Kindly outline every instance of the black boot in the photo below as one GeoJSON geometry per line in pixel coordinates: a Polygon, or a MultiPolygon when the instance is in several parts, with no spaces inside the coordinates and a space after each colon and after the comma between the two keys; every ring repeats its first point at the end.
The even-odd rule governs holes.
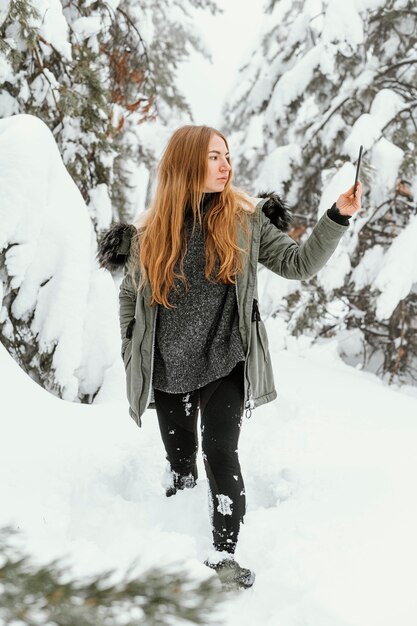
{"type": "Polygon", "coordinates": [[[176,494],[178,490],[188,489],[196,486],[196,481],[198,477],[197,466],[195,464],[188,473],[180,473],[174,470],[170,469],[169,471],[170,479],[170,483],[166,487],[166,496],[169,497],[176,494]]]}
{"type": "Polygon", "coordinates": [[[228,555],[227,557],[215,563],[208,560],[204,561],[205,565],[215,570],[222,584],[223,589],[228,590],[232,590],[242,588],[250,588],[253,584],[255,580],[255,573],[249,569],[241,567],[234,558],[233,555],[228,555]]]}

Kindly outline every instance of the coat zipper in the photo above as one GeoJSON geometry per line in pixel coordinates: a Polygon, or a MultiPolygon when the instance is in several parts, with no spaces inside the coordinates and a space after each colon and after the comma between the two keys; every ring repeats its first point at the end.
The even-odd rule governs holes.
{"type": "MultiPolygon", "coordinates": [[[[244,376],[247,381],[248,385],[247,394],[247,398],[245,398],[245,405],[244,403],[245,411],[245,416],[248,420],[251,416],[252,411],[250,399],[251,392],[250,381],[247,375],[247,363],[249,347],[249,342],[248,344],[247,351],[245,356],[244,371],[244,376]]],[[[237,285],[237,279],[235,284],[236,292],[236,297],[239,316],[240,316],[240,312],[238,292],[237,285]]]]}

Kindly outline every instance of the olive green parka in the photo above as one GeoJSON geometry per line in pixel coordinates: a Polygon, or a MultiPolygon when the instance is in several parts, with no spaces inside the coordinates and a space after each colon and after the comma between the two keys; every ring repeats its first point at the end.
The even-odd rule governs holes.
{"type": "MultiPolygon", "coordinates": [[[[250,248],[243,272],[237,276],[236,290],[239,318],[239,328],[246,357],[244,369],[244,394],[246,415],[250,416],[252,409],[272,401],[277,397],[266,329],[258,311],[257,268],[259,262],[276,274],[289,279],[306,280],[315,275],[328,261],[348,227],[332,220],[325,212],[315,226],[307,240],[300,245],[272,223],[262,210],[265,200],[254,199],[254,211],[245,213],[250,232],[250,248]]],[[[153,369],[153,357],[158,306],[150,307],[151,295],[149,282],[142,290],[135,290],[126,263],[119,291],[119,312],[122,356],[126,374],[126,389],[129,406],[129,413],[137,425],[141,427],[141,418],[148,408],[155,409],[152,381],[153,369]]],[[[129,236],[127,232],[119,252],[129,248],[129,236]]],[[[239,226],[239,245],[245,247],[244,234],[239,226]]]]}

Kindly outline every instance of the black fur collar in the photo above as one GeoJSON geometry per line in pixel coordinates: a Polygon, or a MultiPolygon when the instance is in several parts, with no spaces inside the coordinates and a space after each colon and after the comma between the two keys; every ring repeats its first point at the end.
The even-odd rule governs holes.
{"type": "MultiPolygon", "coordinates": [[[[131,239],[136,231],[135,225],[120,222],[113,225],[104,233],[98,244],[97,259],[99,266],[113,272],[124,265],[126,263],[130,248],[131,239]]],[[[256,198],[267,199],[262,208],[263,212],[278,229],[287,232],[291,223],[291,215],[285,202],[275,192],[262,192],[256,198]]]]}
{"type": "Polygon", "coordinates": [[[261,198],[268,198],[262,207],[262,211],[279,230],[286,232],[289,230],[291,224],[292,218],[291,214],[285,201],[277,194],[273,192],[262,192],[256,197],[261,198]]]}
{"type": "Polygon", "coordinates": [[[120,223],[115,223],[103,235],[98,244],[97,259],[99,266],[113,272],[125,264],[129,253],[131,240],[136,231],[134,224],[120,223]]]}

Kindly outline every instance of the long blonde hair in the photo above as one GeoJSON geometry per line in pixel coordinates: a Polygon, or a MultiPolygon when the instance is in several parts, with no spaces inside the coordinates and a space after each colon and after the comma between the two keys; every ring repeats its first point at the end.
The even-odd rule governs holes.
{"type": "MultiPolygon", "coordinates": [[[[139,268],[140,289],[149,281],[152,293],[151,306],[158,304],[171,308],[168,298],[171,287],[177,288],[174,282],[176,278],[188,285],[183,268],[184,250],[184,217],[187,205],[192,207],[194,226],[197,218],[202,226],[200,206],[208,167],[208,150],[211,137],[215,134],[223,139],[228,150],[227,141],[221,132],[209,126],[186,125],[176,130],[169,141],[157,168],[157,184],[154,196],[147,211],[139,216],[141,223],[132,239],[131,264],[129,268],[135,288],[137,288],[135,276],[139,268]],[[175,264],[180,260],[180,273],[175,272],[175,264]]],[[[223,191],[213,194],[213,200],[205,222],[206,231],[205,248],[205,278],[213,283],[211,276],[217,257],[219,262],[218,271],[214,282],[235,284],[235,275],[243,270],[245,260],[242,255],[248,255],[249,235],[245,213],[254,213],[254,206],[247,194],[231,185],[232,169],[223,191]],[[246,244],[244,249],[237,245],[237,219],[241,225],[246,236],[246,244]]]]}

